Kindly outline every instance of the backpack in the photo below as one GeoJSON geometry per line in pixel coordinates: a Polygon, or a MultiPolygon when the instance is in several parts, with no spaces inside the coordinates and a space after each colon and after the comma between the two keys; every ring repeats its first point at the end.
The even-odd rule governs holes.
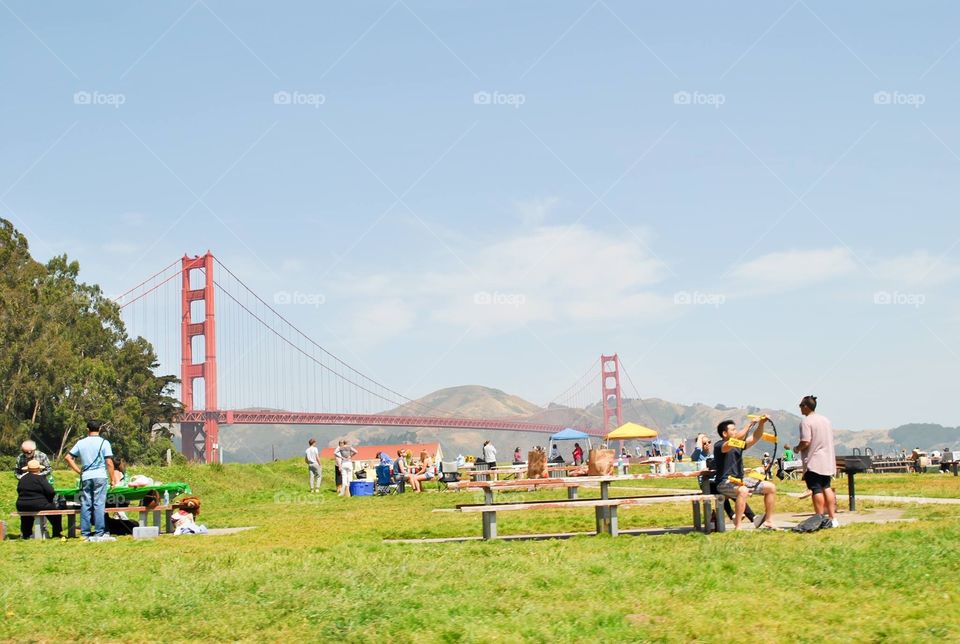
{"type": "Polygon", "coordinates": [[[824,517],[818,514],[814,514],[792,528],[793,532],[805,533],[814,532],[820,530],[823,524],[824,517]]]}

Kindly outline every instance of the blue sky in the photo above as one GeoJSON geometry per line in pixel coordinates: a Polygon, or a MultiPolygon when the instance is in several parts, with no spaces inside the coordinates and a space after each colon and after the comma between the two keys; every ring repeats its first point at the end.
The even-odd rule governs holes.
{"type": "Polygon", "coordinates": [[[323,306],[289,304],[283,312],[333,351],[411,397],[456,384],[485,383],[543,404],[568,387],[601,352],[619,352],[642,395],[684,402],[749,404],[793,410],[802,394],[815,393],[838,428],[883,428],[914,420],[960,425],[955,399],[960,320],[960,220],[957,216],[960,131],[957,125],[960,8],[949,2],[928,2],[921,11],[901,3],[770,2],[743,8],[714,3],[554,2],[422,2],[306,3],[198,2],[50,4],[2,0],[0,30],[4,99],[0,104],[0,212],[26,232],[39,259],[65,252],[82,262],[83,278],[118,294],[185,253],[212,251],[267,300],[280,291],[323,295],[323,306]]]}

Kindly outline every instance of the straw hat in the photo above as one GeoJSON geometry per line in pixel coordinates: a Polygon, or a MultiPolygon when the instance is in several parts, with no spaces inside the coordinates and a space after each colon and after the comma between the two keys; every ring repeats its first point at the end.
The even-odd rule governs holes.
{"type": "Polygon", "coordinates": [[[26,467],[28,471],[33,472],[39,472],[42,468],[40,462],[36,459],[32,459],[26,463],[26,467]]]}

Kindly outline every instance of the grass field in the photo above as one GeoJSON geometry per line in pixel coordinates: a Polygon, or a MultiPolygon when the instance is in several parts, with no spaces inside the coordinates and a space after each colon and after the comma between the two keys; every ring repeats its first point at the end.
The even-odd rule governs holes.
{"type": "MultiPolygon", "coordinates": [[[[257,526],[256,530],[218,537],[165,537],[151,542],[9,541],[1,544],[0,640],[178,641],[203,639],[315,641],[320,640],[420,642],[551,641],[861,641],[944,640],[960,631],[960,506],[910,506],[911,523],[851,526],[807,535],[787,533],[731,533],[484,543],[385,544],[382,539],[479,535],[480,516],[430,512],[476,498],[468,493],[424,493],[381,498],[337,498],[328,475],[321,495],[307,494],[304,465],[287,461],[264,465],[191,466],[146,472],[162,480],[187,480],[203,501],[201,521],[211,527],[257,526]]],[[[960,498],[960,478],[931,474],[858,476],[858,491],[873,494],[922,495],[960,498]]],[[[504,513],[499,526],[501,534],[593,529],[590,510],[504,513]]],[[[687,525],[689,505],[622,510],[621,528],[687,525]]],[[[5,517],[14,507],[13,477],[0,491],[0,507],[5,517]]],[[[784,510],[806,511],[809,503],[781,495],[777,501],[784,510]]],[[[510,493],[510,498],[551,498],[559,493],[510,493]]],[[[801,483],[785,482],[782,491],[800,491],[801,483]]],[[[18,524],[8,520],[9,532],[17,534],[18,524]]],[[[74,480],[58,472],[61,483],[74,480]]]]}

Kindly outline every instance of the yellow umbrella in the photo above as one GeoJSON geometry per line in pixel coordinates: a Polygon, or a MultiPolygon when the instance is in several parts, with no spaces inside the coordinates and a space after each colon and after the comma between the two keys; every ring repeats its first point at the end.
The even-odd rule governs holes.
{"type": "Polygon", "coordinates": [[[606,435],[606,440],[620,440],[656,438],[658,435],[657,431],[635,423],[628,422],[606,435]]]}

